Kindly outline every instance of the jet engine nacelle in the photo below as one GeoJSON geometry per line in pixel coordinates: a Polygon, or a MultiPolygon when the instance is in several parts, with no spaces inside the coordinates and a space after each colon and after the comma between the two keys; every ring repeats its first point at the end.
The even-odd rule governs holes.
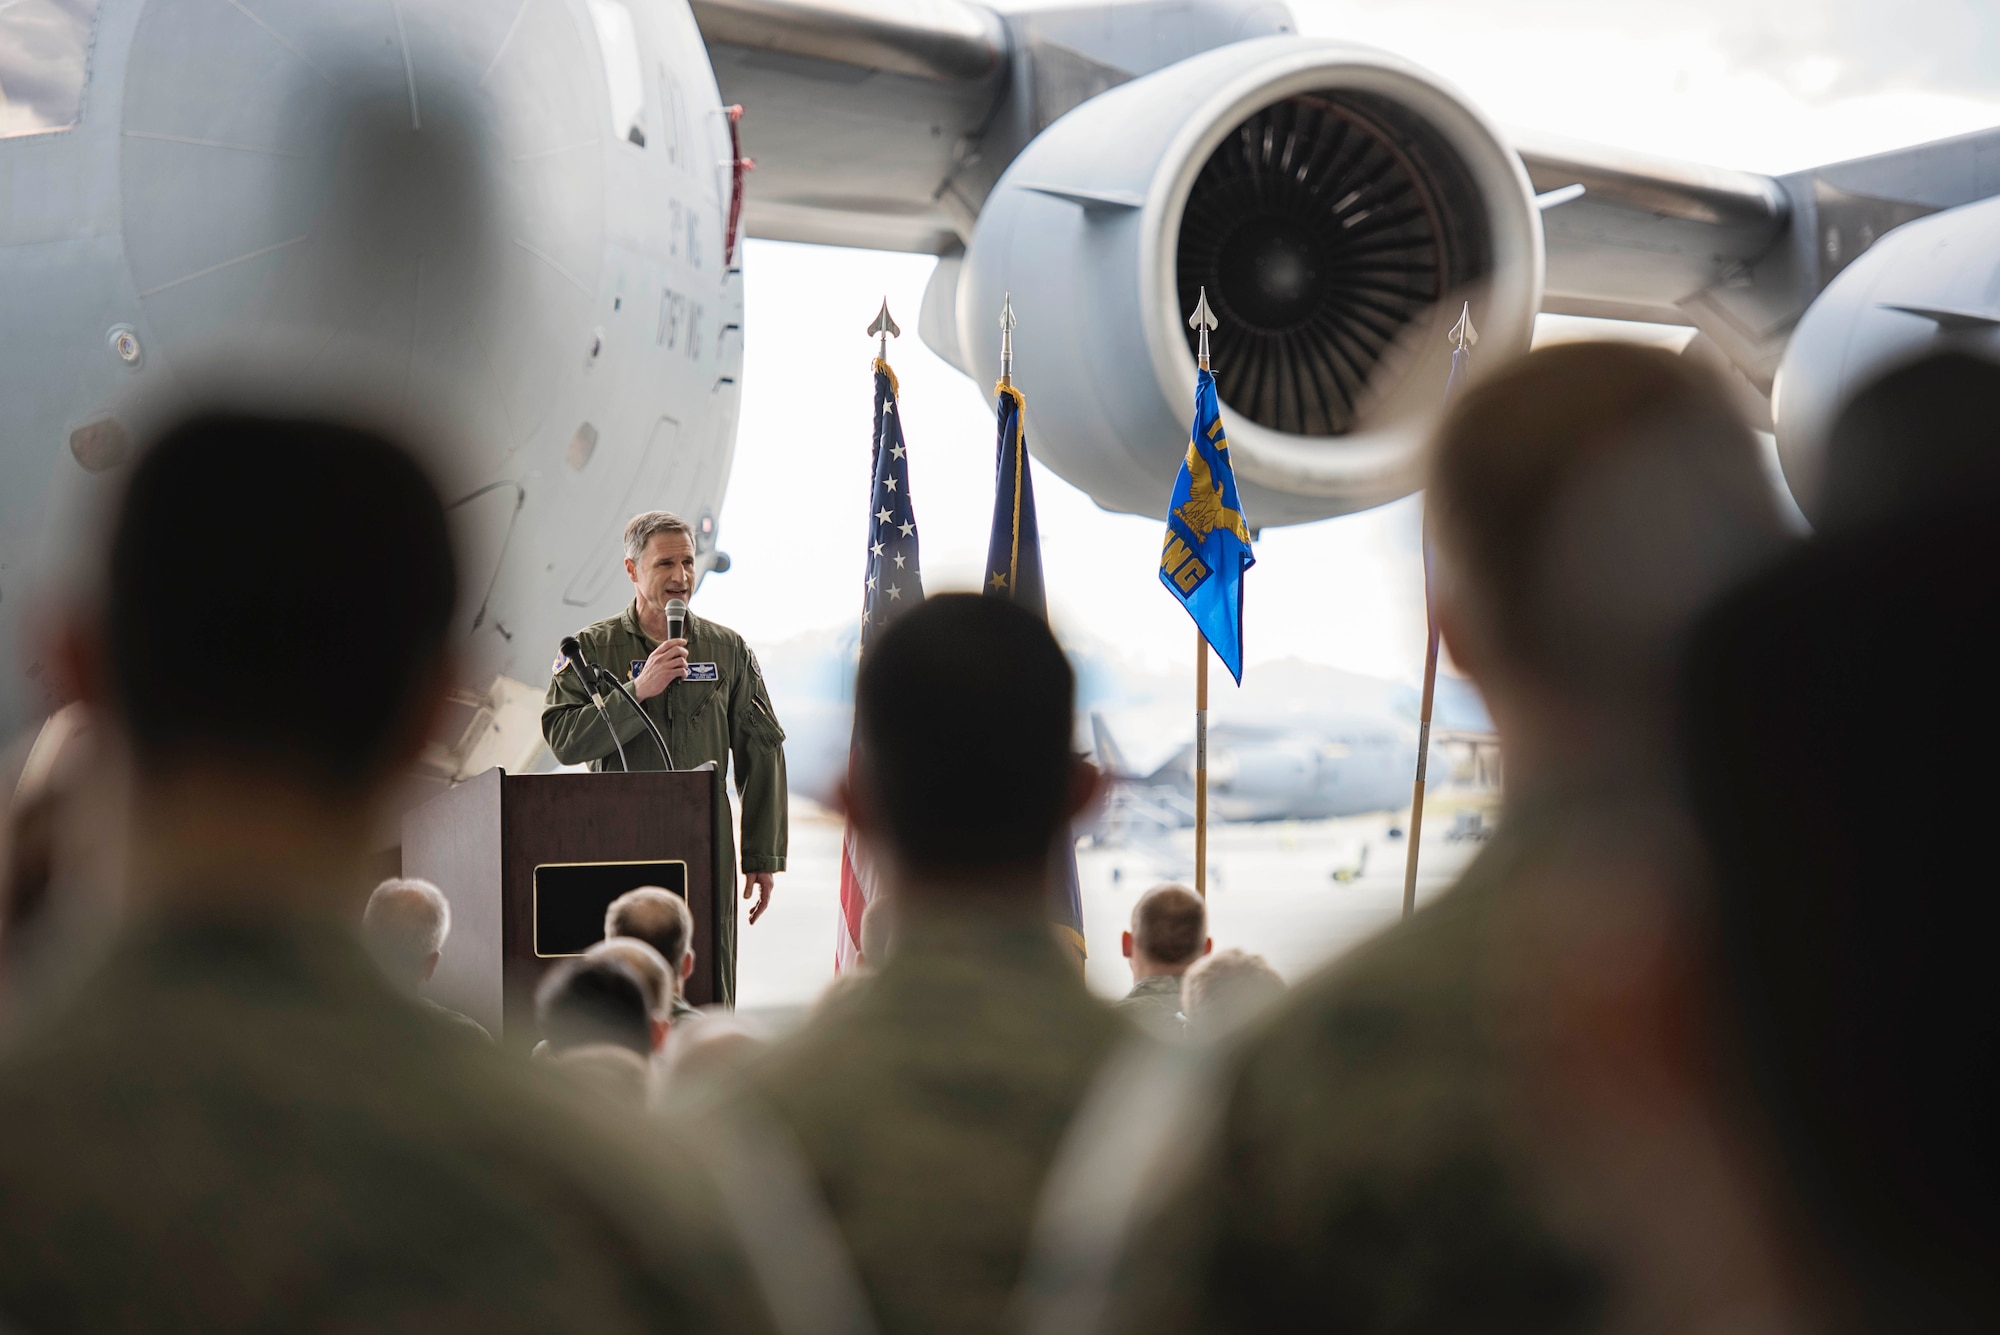
{"type": "Polygon", "coordinates": [[[1907,223],[1884,235],[1836,277],[1806,311],[1789,343],[1774,386],[1773,409],[1779,455],[1788,486],[1808,519],[1816,515],[1826,439],[1838,412],[1851,395],[1887,370],[1942,345],[1963,346],[2000,356],[2000,199],[1988,199],[1907,223]]]}
{"type": "Polygon", "coordinates": [[[1422,440],[1442,401],[1450,364],[1450,331],[1467,301],[1481,341],[1473,365],[1494,364],[1527,347],[1541,294],[1543,259],[1540,219],[1521,161],[1479,111],[1435,77],[1389,54],[1351,44],[1275,36],[1191,57],[1084,102],[1047,128],[1012,163],[985,204],[958,279],[956,334],[963,365],[982,378],[998,368],[1002,297],[1013,295],[1016,382],[1025,392],[1035,455],[1110,510],[1161,515],[1186,446],[1196,375],[1194,334],[1186,322],[1202,287],[1220,323],[1210,346],[1245,513],[1256,526],[1311,521],[1383,503],[1420,485],[1422,440]]]}

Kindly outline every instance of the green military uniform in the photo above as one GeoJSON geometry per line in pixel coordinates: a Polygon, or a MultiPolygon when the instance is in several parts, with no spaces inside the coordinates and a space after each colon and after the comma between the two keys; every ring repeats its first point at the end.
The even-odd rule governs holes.
{"type": "Polygon", "coordinates": [[[1113,1004],[1115,1008],[1125,1013],[1149,1032],[1160,1038],[1177,1040],[1185,1035],[1185,1023],[1181,1013],[1182,1001],[1182,978],[1177,975],[1152,975],[1137,981],[1128,994],[1113,1004]]]}
{"type": "MultiPolygon", "coordinates": [[[[640,704],[665,736],[676,768],[689,769],[709,761],[733,771],[741,801],[742,873],[782,872],[786,865],[788,822],[784,738],[753,652],[733,630],[689,614],[686,626],[690,665],[714,664],[714,681],[682,680],[640,704]]],[[[618,770],[617,748],[575,668],[559,657],[548,687],[542,717],[543,735],[561,764],[588,763],[593,770],[618,770]]],[[[634,604],[628,604],[621,614],[586,627],[577,637],[590,662],[630,684],[658,644],[641,629],[634,604]]],[[[633,771],[667,768],[649,731],[627,702],[606,696],[606,710],[633,771]]],[[[737,897],[732,891],[718,905],[712,949],[720,1002],[734,1004],[737,897]]],[[[717,850],[724,867],[736,863],[734,849],[717,850]]]]}
{"type": "Polygon", "coordinates": [[[693,1152],[655,1126],[588,1106],[528,1067],[465,1037],[395,990],[339,922],[275,914],[259,919],[180,913],[135,924],[72,1006],[0,1060],[0,1315],[33,1331],[138,1329],[197,1332],[296,1329],[468,1332],[769,1330],[756,1273],[730,1233],[723,1202],[693,1152]]]}
{"type": "Polygon", "coordinates": [[[801,1149],[853,1260],[882,1335],[998,1335],[1008,1329],[1008,1303],[1023,1266],[1038,1196],[1062,1138],[1105,1055],[1132,1029],[1086,991],[1073,960],[1056,944],[1041,902],[1000,913],[907,902],[900,903],[895,950],[881,970],[849,990],[747,1072],[741,1099],[779,1117],[801,1149]]]}
{"type": "Polygon", "coordinates": [[[1110,1328],[1126,1335],[1271,1330],[1572,1332],[1596,1328],[1608,1284],[1604,1263],[1558,1232],[1541,1206],[1531,1152],[1522,1135],[1496,974],[1503,955],[1502,914],[1555,833],[1547,817],[1517,810],[1455,888],[1420,914],[1301,985],[1246,1037],[1226,1079],[1221,1128],[1180,1190],[1126,1250],[1127,1265],[1115,1284],[1120,1317],[1110,1328]]]}

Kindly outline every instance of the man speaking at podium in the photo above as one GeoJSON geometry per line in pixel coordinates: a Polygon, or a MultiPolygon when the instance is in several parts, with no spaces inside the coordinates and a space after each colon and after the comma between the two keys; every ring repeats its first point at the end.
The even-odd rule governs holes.
{"type": "MultiPolygon", "coordinates": [[[[624,683],[662,734],[671,757],[664,756],[652,732],[620,691],[603,690],[604,715],[593,702],[580,665],[561,653],[554,665],[542,715],[543,734],[559,762],[617,771],[623,758],[632,770],[693,769],[707,762],[733,769],[741,802],[743,898],[756,897],[748,918],[754,924],[769,905],[775,873],[785,870],[788,824],[784,738],[754,655],[737,632],[686,613],[685,602],[697,583],[694,532],[686,521],[666,511],[650,511],[634,517],[624,529],[624,566],[636,593],[622,613],[584,628],[577,637],[586,662],[624,683]],[[670,619],[682,622],[680,635],[672,634],[670,619]]],[[[734,904],[725,898],[717,905],[721,940],[715,963],[718,999],[734,1004],[736,930],[734,904]]],[[[726,866],[734,850],[717,849],[726,866]]]]}

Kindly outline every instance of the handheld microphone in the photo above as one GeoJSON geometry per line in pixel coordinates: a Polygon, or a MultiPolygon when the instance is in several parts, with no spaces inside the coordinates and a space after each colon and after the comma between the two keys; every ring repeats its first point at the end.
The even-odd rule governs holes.
{"type": "Polygon", "coordinates": [[[672,598],[665,603],[662,610],[667,621],[669,639],[684,639],[688,609],[687,603],[679,598],[672,598]]]}
{"type": "Polygon", "coordinates": [[[608,671],[590,664],[583,656],[580,643],[574,635],[563,639],[560,645],[562,652],[577,664],[587,690],[613,737],[623,768],[629,773],[629,764],[603,704],[601,685],[607,683],[614,692],[629,703],[655,741],[667,769],[671,771],[675,768],[666,740],[657,725],[624,683],[608,671]]]}
{"type": "Polygon", "coordinates": [[[621,770],[629,773],[629,765],[615,728],[611,724],[596,678],[600,673],[585,657],[578,638],[573,635],[560,640],[560,651],[576,668],[593,704],[611,735],[621,763],[621,770]]]}

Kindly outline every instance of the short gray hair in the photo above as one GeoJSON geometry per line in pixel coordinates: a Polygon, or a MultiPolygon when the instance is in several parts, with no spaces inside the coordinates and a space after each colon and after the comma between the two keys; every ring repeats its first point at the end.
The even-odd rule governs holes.
{"type": "Polygon", "coordinates": [[[1196,962],[1182,978],[1182,1010],[1187,1019],[1191,1037],[1213,1037],[1237,1028],[1283,994],[1286,988],[1284,980],[1262,956],[1234,948],[1211,953],[1196,962]]]}
{"type": "Polygon", "coordinates": [[[638,978],[645,993],[649,1011],[654,1019],[667,1019],[675,993],[676,980],[667,962],[655,948],[637,937],[617,936],[595,943],[583,954],[586,961],[609,957],[627,965],[638,978]]]}
{"type": "Polygon", "coordinates": [[[449,902],[438,887],[425,879],[392,877],[381,882],[372,893],[363,915],[363,935],[370,949],[382,967],[403,981],[413,984],[420,981],[424,966],[432,954],[440,952],[449,933],[451,917],[449,902]]]}
{"type": "Polygon", "coordinates": [[[683,535],[692,545],[696,542],[694,529],[686,520],[671,512],[657,510],[640,513],[627,522],[624,532],[625,557],[636,562],[644,553],[652,537],[662,533],[683,535]]]}

